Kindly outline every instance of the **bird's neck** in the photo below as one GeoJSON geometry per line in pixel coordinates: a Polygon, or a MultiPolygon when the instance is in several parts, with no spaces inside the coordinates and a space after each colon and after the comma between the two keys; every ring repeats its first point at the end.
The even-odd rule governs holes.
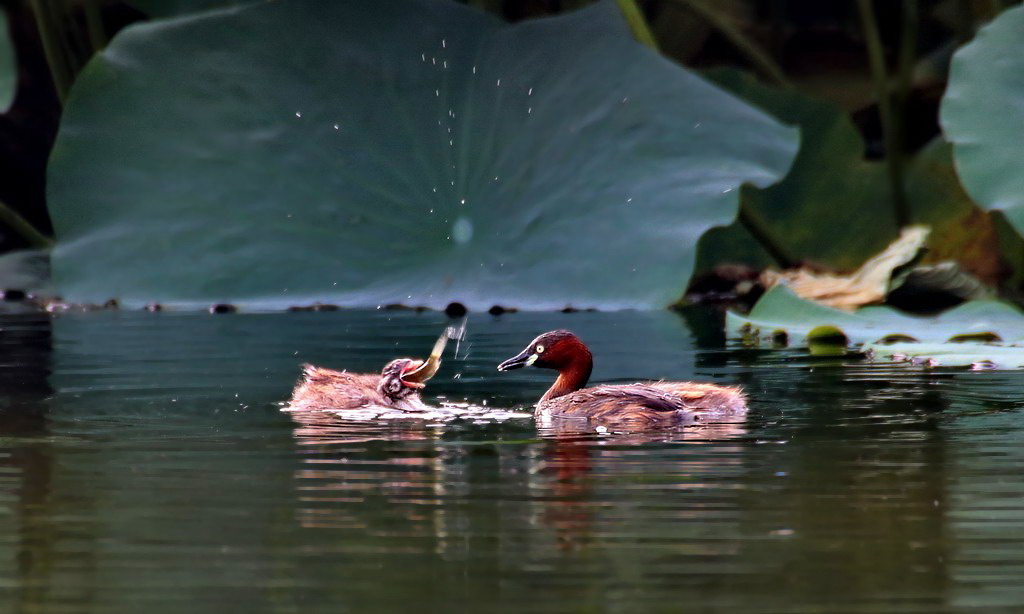
{"type": "Polygon", "coordinates": [[[552,400],[581,389],[586,385],[592,372],[593,364],[592,357],[588,351],[578,354],[569,364],[559,370],[559,376],[550,388],[541,399],[540,403],[552,400]]]}

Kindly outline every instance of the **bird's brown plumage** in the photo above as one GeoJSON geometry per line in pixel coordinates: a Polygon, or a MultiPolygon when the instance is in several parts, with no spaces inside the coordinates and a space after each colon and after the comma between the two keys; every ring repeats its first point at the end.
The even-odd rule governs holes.
{"type": "Polygon", "coordinates": [[[399,359],[388,364],[380,374],[358,374],[318,367],[310,364],[303,364],[303,375],[294,389],[289,405],[291,409],[355,409],[375,407],[400,409],[410,411],[423,411],[430,408],[422,402],[416,390],[403,386],[388,385],[390,377],[396,377],[401,371],[401,366],[392,367],[398,363],[409,359],[399,359]]]}
{"type": "Polygon", "coordinates": [[[641,424],[658,424],[668,422],[691,421],[697,422],[724,414],[745,411],[745,399],[740,389],[736,388],[690,382],[639,382],[625,385],[601,385],[579,390],[538,403],[536,411],[567,418],[581,417],[603,422],[627,422],[641,424]]]}
{"type": "Polygon", "coordinates": [[[537,404],[535,411],[548,417],[579,418],[637,427],[668,423],[709,421],[732,418],[746,411],[746,400],[740,388],[703,383],[658,381],[619,385],[601,385],[584,389],[592,370],[592,357],[588,348],[572,332],[561,330],[540,335],[518,355],[502,363],[498,370],[507,370],[529,365],[557,370],[560,376],[537,404]]]}

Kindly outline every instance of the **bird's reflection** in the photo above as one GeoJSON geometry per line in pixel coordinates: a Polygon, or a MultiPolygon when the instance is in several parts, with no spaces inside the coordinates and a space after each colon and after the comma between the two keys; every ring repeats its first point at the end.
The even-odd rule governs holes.
{"type": "MultiPolygon", "coordinates": [[[[723,442],[733,439],[740,440],[747,435],[745,414],[731,416],[731,422],[723,423],[678,425],[674,427],[620,432],[604,429],[585,420],[538,418],[538,431],[546,441],[543,460],[535,470],[545,477],[552,496],[545,500],[543,510],[539,515],[545,524],[554,530],[556,543],[560,550],[575,550],[587,546],[591,541],[595,518],[596,502],[603,500],[593,480],[594,468],[609,465],[620,471],[629,471],[630,461],[635,458],[637,447],[649,444],[698,443],[723,442]]],[[[726,456],[725,462],[740,464],[740,443],[734,453],[726,456]]]]}
{"type": "Polygon", "coordinates": [[[293,432],[296,442],[302,446],[312,446],[328,449],[332,447],[382,440],[407,441],[427,440],[433,438],[432,429],[427,427],[427,421],[411,413],[407,417],[376,420],[354,419],[339,412],[313,410],[309,411],[293,411],[287,412],[295,424],[293,432]]]}
{"type": "MultiPolygon", "coordinates": [[[[522,438],[523,420],[516,423],[515,442],[508,446],[499,440],[479,443],[453,440],[454,425],[411,415],[387,420],[354,419],[341,412],[297,411],[289,413],[294,423],[293,435],[302,455],[302,466],[296,475],[300,509],[297,520],[305,528],[350,528],[387,537],[386,517],[399,516],[406,532],[432,534],[437,552],[450,557],[461,551],[467,527],[482,521],[464,503],[485,498],[505,498],[495,505],[505,505],[525,491],[532,493],[520,518],[549,534],[558,550],[576,550],[590,543],[597,511],[606,506],[595,479],[595,467],[625,475],[644,471],[644,466],[636,464],[637,449],[648,444],[695,444],[744,438],[747,432],[743,415],[731,423],[691,425],[638,432],[601,431],[585,421],[537,421],[538,440],[522,438]]],[[[723,463],[739,463],[739,450],[725,456],[723,463]]],[[[685,467],[675,467],[675,473],[686,472],[685,467]]]]}
{"type": "Polygon", "coordinates": [[[675,442],[716,441],[742,437],[747,434],[746,421],[746,413],[735,413],[728,416],[728,421],[706,423],[692,422],[657,428],[649,428],[633,430],[601,425],[584,419],[564,418],[553,418],[549,416],[537,416],[538,433],[543,437],[549,439],[567,439],[590,438],[596,441],[613,442],[619,444],[641,444],[655,442],[675,442]]]}
{"type": "MultiPolygon", "coordinates": [[[[302,465],[295,475],[299,502],[297,523],[304,528],[356,529],[362,538],[379,540],[368,544],[368,548],[387,549],[390,538],[415,536],[431,539],[434,553],[449,558],[469,556],[470,542],[466,527],[475,516],[460,503],[473,497],[469,457],[498,456],[502,476],[518,473],[506,451],[483,445],[477,450],[465,445],[445,445],[443,438],[454,428],[467,428],[467,423],[483,429],[481,412],[468,411],[458,427],[446,414],[414,414],[386,419],[354,419],[349,412],[313,411],[288,412],[294,423],[293,434],[302,455],[302,465]]],[[[516,418],[523,423],[523,415],[496,410],[491,425],[516,418]]]]}

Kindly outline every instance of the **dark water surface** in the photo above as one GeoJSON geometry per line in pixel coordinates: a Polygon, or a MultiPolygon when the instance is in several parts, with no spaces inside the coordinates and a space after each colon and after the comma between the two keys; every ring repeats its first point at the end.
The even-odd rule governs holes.
{"type": "Polygon", "coordinates": [[[727,349],[707,313],[531,314],[474,317],[457,361],[450,354],[426,396],[495,407],[527,407],[546,389],[551,374],[533,369],[499,375],[494,366],[546,329],[569,327],[589,341],[596,356],[595,382],[675,377],[744,385],[753,399],[746,423],[640,435],[561,433],[537,428],[531,418],[367,422],[281,412],[302,361],[372,372],[397,355],[425,355],[446,320],[439,314],[339,312],[226,316],[128,313],[6,317],[0,329],[0,612],[167,612],[526,611],[929,612],[1024,608],[1024,376],[1016,372],[914,371],[779,351],[727,349]]]}

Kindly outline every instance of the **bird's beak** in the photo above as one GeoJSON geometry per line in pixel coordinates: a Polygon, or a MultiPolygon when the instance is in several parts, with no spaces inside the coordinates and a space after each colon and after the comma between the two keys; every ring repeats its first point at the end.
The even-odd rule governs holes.
{"type": "Polygon", "coordinates": [[[436,341],[431,353],[426,361],[413,361],[404,369],[400,377],[403,384],[409,387],[420,389],[425,388],[425,383],[436,374],[440,367],[443,352],[449,339],[461,339],[464,334],[465,324],[463,323],[462,328],[448,327],[436,341]]]}
{"type": "MultiPolygon", "coordinates": [[[[436,373],[437,368],[434,368],[432,372],[429,367],[429,362],[420,360],[414,360],[402,370],[399,378],[402,384],[408,387],[416,389],[421,389],[425,387],[425,382],[436,373]]],[[[437,366],[439,367],[439,361],[437,366]]]]}
{"type": "Polygon", "coordinates": [[[507,371],[521,368],[532,365],[537,359],[537,355],[529,352],[529,348],[525,349],[519,354],[499,364],[497,368],[498,371],[507,371]]]}

